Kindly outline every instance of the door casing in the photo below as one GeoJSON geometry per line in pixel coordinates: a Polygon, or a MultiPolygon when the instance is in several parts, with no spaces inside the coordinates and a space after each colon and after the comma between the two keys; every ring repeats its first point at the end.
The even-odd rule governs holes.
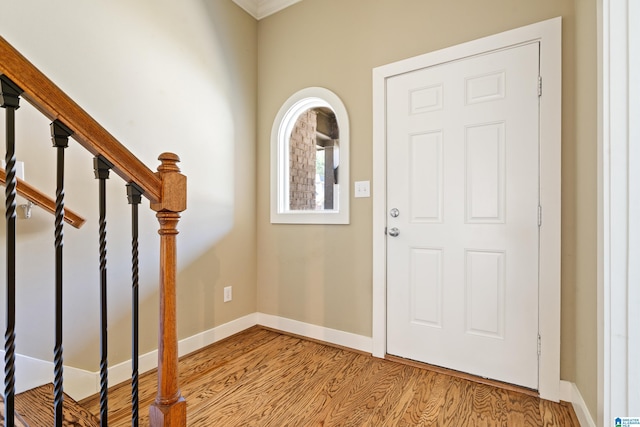
{"type": "Polygon", "coordinates": [[[539,276],[539,329],[540,333],[539,382],[540,397],[559,402],[560,394],[560,297],[561,263],[560,241],[561,231],[561,25],[561,17],[544,21],[440,50],[378,67],[373,69],[373,284],[372,354],[377,357],[384,357],[386,353],[386,186],[386,79],[399,74],[440,64],[462,58],[535,41],[540,41],[540,69],[542,95],[540,101],[540,202],[542,209],[540,233],[539,276]]]}

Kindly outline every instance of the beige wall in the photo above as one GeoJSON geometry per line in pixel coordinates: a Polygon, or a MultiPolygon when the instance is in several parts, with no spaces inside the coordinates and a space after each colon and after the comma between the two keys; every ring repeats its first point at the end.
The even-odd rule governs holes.
{"type": "MultiPolygon", "coordinates": [[[[229,0],[154,0],[95,2],[72,0],[54,4],[46,0],[4,3],[0,17],[0,33],[151,168],[156,169],[158,154],[169,150],[181,156],[180,166],[188,179],[188,208],[178,225],[178,316],[179,338],[188,337],[256,311],[255,138],[257,79],[257,22],[229,0]],[[234,297],[231,303],[222,303],[223,287],[233,285],[234,297]]],[[[66,206],[88,218],[82,230],[65,229],[64,350],[65,365],[96,372],[99,367],[98,315],[98,246],[96,182],[93,177],[92,158],[72,141],[67,151],[66,206]]],[[[40,360],[53,359],[53,219],[36,207],[30,220],[19,219],[17,352],[40,360]]],[[[108,235],[109,361],[111,365],[130,359],[130,297],[131,279],[129,210],[122,181],[113,174],[107,184],[109,200],[107,212],[108,235]]],[[[141,353],[157,349],[159,237],[156,217],[145,201],[141,206],[140,245],[141,353]]],[[[25,160],[26,179],[49,194],[55,194],[54,164],[47,121],[32,113],[25,101],[18,113],[18,160],[25,160]]]]}
{"type": "MultiPolygon", "coordinates": [[[[258,23],[229,0],[185,1],[178,5],[171,0],[114,1],[101,4],[69,0],[63,6],[42,0],[4,4],[0,20],[1,33],[147,163],[154,168],[160,151],[176,151],[182,158],[182,168],[189,178],[189,207],[180,224],[179,335],[184,338],[257,311],[363,335],[371,336],[372,278],[372,199],[351,199],[351,225],[270,225],[269,220],[269,137],[273,120],[282,103],[297,90],[309,86],[325,86],[339,95],[347,107],[351,128],[351,182],[372,179],[372,68],[398,60],[556,16],[563,16],[563,141],[562,324],[561,377],[577,383],[592,413],[596,407],[595,249],[596,241],[596,181],[595,0],[374,0],[305,0],[258,23]],[[222,287],[234,286],[234,301],[222,304],[222,287]],[[60,26],[57,21],[71,20],[74,25],[60,26]]],[[[65,362],[78,368],[97,370],[96,302],[97,248],[96,203],[85,196],[95,188],[88,155],[77,148],[69,147],[68,206],[89,217],[84,230],[65,232],[69,271],[76,272],[66,285],[65,362]]],[[[51,323],[50,278],[52,230],[40,211],[30,221],[19,220],[24,256],[19,272],[28,285],[19,291],[19,298],[32,304],[19,315],[18,351],[36,358],[51,359],[51,331],[40,327],[51,323]]],[[[157,309],[157,224],[153,216],[143,217],[141,247],[149,250],[142,260],[143,351],[154,350],[157,309]]],[[[25,159],[28,179],[52,194],[50,158],[47,122],[38,130],[26,107],[20,112],[31,119],[17,128],[29,139],[43,141],[47,149],[19,148],[18,159],[25,159]]],[[[130,358],[127,312],[111,309],[110,363],[130,358]]],[[[128,249],[110,251],[111,301],[125,301],[128,297],[128,249]]],[[[128,221],[113,220],[129,206],[111,204],[109,245],[128,244],[128,221]]],[[[122,188],[115,178],[108,183],[112,201],[122,197],[122,188]]]]}
{"type": "MultiPolygon", "coordinates": [[[[570,252],[565,250],[565,256],[573,255],[573,265],[575,289],[574,299],[575,319],[574,381],[577,385],[595,421],[597,413],[597,293],[596,289],[597,267],[596,257],[597,253],[597,128],[597,0],[576,0],[576,18],[575,23],[576,45],[574,53],[575,63],[574,97],[575,119],[573,126],[575,133],[573,152],[565,155],[574,163],[573,176],[575,188],[563,184],[563,191],[566,195],[563,206],[570,204],[567,198],[574,202],[575,210],[573,216],[565,215],[562,222],[574,228],[573,236],[568,232],[563,234],[563,239],[570,239],[575,243],[570,252]]],[[[571,302],[571,294],[565,298],[571,302]]]]}
{"type": "MultiPolygon", "coordinates": [[[[232,220],[229,224],[229,228],[219,241],[213,241],[192,263],[183,265],[179,275],[179,338],[184,338],[255,312],[257,308],[256,279],[256,223],[255,219],[256,203],[256,164],[255,141],[256,136],[257,58],[257,23],[240,8],[228,0],[206,0],[207,19],[220,44],[220,53],[209,58],[223,66],[225,83],[224,98],[229,107],[230,116],[210,117],[207,123],[214,129],[219,126],[221,130],[227,126],[223,120],[232,126],[229,132],[222,132],[208,143],[215,145],[228,144],[232,149],[231,159],[233,174],[219,181],[205,180],[202,189],[221,186],[233,189],[232,202],[232,220]],[[223,303],[223,290],[224,286],[233,286],[233,301],[223,303]]],[[[225,168],[224,158],[212,157],[204,160],[201,165],[206,170],[213,171],[218,168],[225,168]]],[[[210,213],[205,211],[203,221],[199,226],[217,228],[224,224],[217,225],[206,220],[210,213]]],[[[214,211],[218,208],[214,203],[211,207],[214,211]]],[[[215,221],[215,214],[208,218],[215,221]]]]}
{"type": "Polygon", "coordinates": [[[335,92],[344,101],[350,117],[352,181],[372,179],[372,68],[388,63],[557,16],[563,16],[563,184],[561,375],[563,379],[577,382],[591,411],[595,413],[596,365],[595,293],[596,193],[595,5],[593,1],[555,0],[534,1],[486,0],[443,1],[439,0],[306,0],[259,22],[258,125],[258,311],[367,336],[371,336],[372,276],[372,199],[351,199],[351,224],[346,226],[276,225],[269,224],[269,137],[275,114],[289,95],[306,86],[323,86],[335,92]],[[307,49],[310,38],[316,49],[307,49]]]}

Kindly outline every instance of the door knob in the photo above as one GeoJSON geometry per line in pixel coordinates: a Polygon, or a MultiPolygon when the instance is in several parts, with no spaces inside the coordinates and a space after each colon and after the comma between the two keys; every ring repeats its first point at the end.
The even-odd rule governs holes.
{"type": "Polygon", "coordinates": [[[394,218],[398,217],[400,213],[398,209],[396,208],[394,208],[390,210],[390,216],[394,218]]]}
{"type": "Polygon", "coordinates": [[[398,228],[394,227],[390,229],[389,228],[388,235],[392,237],[396,237],[400,234],[398,228]]]}

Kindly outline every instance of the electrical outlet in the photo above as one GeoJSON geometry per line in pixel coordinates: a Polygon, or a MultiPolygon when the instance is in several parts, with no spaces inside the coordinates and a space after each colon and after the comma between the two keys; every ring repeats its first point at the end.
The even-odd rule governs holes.
{"type": "Polygon", "coordinates": [[[370,181],[356,181],[355,184],[355,198],[363,198],[370,197],[370,181]]]}
{"type": "Polygon", "coordinates": [[[224,297],[223,301],[225,302],[228,302],[232,300],[232,286],[226,286],[228,287],[224,287],[224,297]]]}

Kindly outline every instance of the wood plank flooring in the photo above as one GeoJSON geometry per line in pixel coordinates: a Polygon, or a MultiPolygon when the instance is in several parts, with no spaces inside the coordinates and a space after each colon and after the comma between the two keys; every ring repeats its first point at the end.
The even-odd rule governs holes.
{"type": "MultiPolygon", "coordinates": [[[[513,391],[506,390],[391,361],[374,358],[370,356],[255,327],[183,358],[180,362],[180,381],[182,393],[187,400],[188,426],[272,426],[276,427],[335,426],[483,426],[579,426],[571,405],[562,402],[558,404],[513,391]]],[[[109,426],[131,426],[129,383],[113,387],[109,395],[109,426]]],[[[140,377],[141,425],[148,425],[148,408],[155,397],[156,375],[152,373],[140,377]]],[[[99,414],[99,396],[94,396],[80,403],[94,414],[99,414]]]]}
{"type": "MultiPolygon", "coordinates": [[[[21,415],[24,420],[24,425],[31,427],[47,427],[55,425],[54,418],[54,388],[53,384],[46,384],[41,386],[17,395],[15,401],[15,412],[21,415]]],[[[71,398],[65,394],[63,408],[63,426],[84,427],[92,427],[99,426],[98,420],[84,408],[79,405],[71,398]]]]}

